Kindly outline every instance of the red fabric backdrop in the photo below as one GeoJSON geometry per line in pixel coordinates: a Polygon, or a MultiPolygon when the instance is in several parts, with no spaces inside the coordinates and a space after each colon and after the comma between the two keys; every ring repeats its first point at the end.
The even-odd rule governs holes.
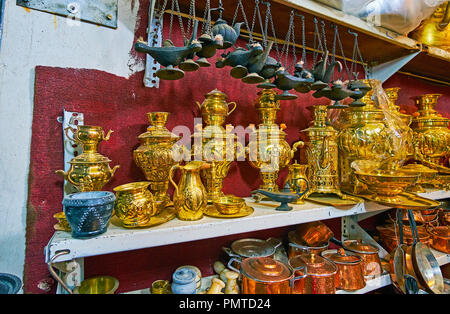
{"type": "MultiPolygon", "coordinates": [[[[229,116],[227,123],[245,126],[251,123],[258,124],[258,118],[253,108],[253,103],[258,89],[252,85],[247,85],[229,76],[229,68],[217,69],[213,66],[193,73],[187,73],[184,79],[177,81],[162,81],[159,89],[145,88],[142,83],[144,72],[138,72],[128,79],[97,70],[57,68],[36,66],[34,109],[30,163],[24,289],[25,293],[44,293],[37,287],[38,281],[50,277],[44,261],[43,248],[52,236],[55,220],[52,215],[61,210],[63,179],[53,171],[63,168],[63,152],[61,124],[57,122],[57,117],[62,115],[63,110],[83,112],[86,125],[98,125],[115,131],[108,142],[101,143],[99,152],[112,160],[111,165],[120,164],[120,168],[113,179],[104,189],[110,191],[116,186],[129,182],[145,180],[143,174],[133,162],[132,151],[140,145],[137,136],[145,131],[148,124],[145,113],[153,111],[171,111],[167,125],[170,130],[177,125],[186,125],[193,131],[193,118],[199,116],[195,101],[202,102],[206,93],[216,88],[226,93],[229,100],[237,102],[237,110],[229,116]]],[[[106,274],[117,277],[120,282],[119,292],[148,288],[155,279],[169,279],[177,266],[188,264],[198,265],[205,275],[213,274],[212,263],[221,256],[221,246],[230,244],[233,240],[249,236],[264,238],[271,236],[285,236],[292,227],[287,227],[167,246],[87,258],[85,262],[85,276],[90,277],[95,275],[106,274]]],[[[432,85],[404,75],[394,75],[383,87],[402,87],[398,103],[410,113],[415,111],[411,97],[427,93],[445,93],[436,109],[445,116],[450,117],[450,95],[447,88],[432,85]]],[[[312,117],[306,106],[325,102],[308,95],[300,95],[296,101],[284,101],[277,120],[286,124],[287,141],[291,144],[302,138],[299,131],[305,129],[312,117]]],[[[232,167],[224,185],[224,192],[247,197],[260,183],[258,172],[245,162],[239,162],[232,167]]],[[[136,30],[136,37],[145,36],[146,16],[147,9],[144,4],[139,13],[141,18],[136,30]]],[[[336,234],[340,233],[340,219],[326,221],[336,234]]],[[[382,218],[378,217],[367,221],[364,226],[372,230],[376,222],[382,218]]],[[[280,174],[279,183],[283,181],[286,175],[286,169],[280,174]]],[[[304,157],[297,154],[295,158],[304,163],[304,157]]],[[[131,46],[131,53],[136,54],[131,46]]]]}

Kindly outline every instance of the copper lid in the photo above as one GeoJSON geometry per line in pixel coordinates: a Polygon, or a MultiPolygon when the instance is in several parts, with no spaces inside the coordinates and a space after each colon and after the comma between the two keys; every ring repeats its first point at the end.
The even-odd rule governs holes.
{"type": "Polygon", "coordinates": [[[347,249],[353,252],[365,254],[374,254],[379,252],[379,249],[371,245],[365,244],[360,241],[354,240],[345,240],[343,244],[345,249],[347,249]]]}
{"type": "Polygon", "coordinates": [[[276,282],[283,281],[287,280],[292,277],[293,273],[293,269],[289,266],[281,262],[269,257],[252,257],[244,260],[241,265],[241,270],[245,276],[258,281],[267,282],[276,282]]]}
{"type": "Polygon", "coordinates": [[[363,260],[359,256],[348,253],[342,248],[341,248],[337,250],[337,253],[325,253],[324,252],[323,257],[328,259],[332,261],[336,264],[338,264],[351,265],[360,263],[363,260]]]}
{"type": "Polygon", "coordinates": [[[338,268],[332,262],[316,254],[304,253],[289,259],[289,265],[294,268],[302,267],[306,267],[306,274],[316,276],[327,276],[336,274],[338,268]]]}

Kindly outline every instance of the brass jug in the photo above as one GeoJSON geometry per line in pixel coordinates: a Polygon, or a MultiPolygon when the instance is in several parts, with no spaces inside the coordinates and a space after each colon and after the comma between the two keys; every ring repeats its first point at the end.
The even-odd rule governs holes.
{"type": "Polygon", "coordinates": [[[304,204],[304,198],[306,198],[306,191],[309,190],[309,183],[306,172],[308,168],[308,165],[300,164],[296,163],[288,165],[288,175],[285,182],[284,187],[287,183],[292,193],[296,193],[303,194],[299,199],[292,203],[299,205],[304,204]]]}
{"type": "Polygon", "coordinates": [[[173,199],[174,206],[177,212],[178,219],[192,221],[201,219],[206,208],[207,204],[207,193],[205,188],[202,183],[200,176],[200,171],[209,168],[211,164],[201,161],[192,161],[184,165],[175,165],[170,169],[169,176],[169,180],[175,188],[173,199]],[[173,179],[173,176],[176,169],[181,169],[181,177],[177,186],[173,179]]]}
{"type": "Polygon", "coordinates": [[[145,133],[138,136],[141,144],[133,153],[133,157],[136,165],[144,172],[146,178],[150,183],[150,189],[154,196],[158,211],[168,206],[172,205],[169,195],[167,193],[169,182],[168,178],[171,167],[178,163],[176,154],[181,151],[181,147],[175,144],[180,138],[180,137],[170,132],[165,126],[169,115],[169,112],[151,112],[147,114],[150,125],[145,133]]]}
{"type": "Polygon", "coordinates": [[[450,28],[449,24],[450,20],[450,2],[446,2],[439,6],[435,12],[429,18],[424,20],[418,28],[411,33],[410,37],[422,43],[427,45],[437,47],[446,50],[450,50],[450,28]]]}
{"type": "Polygon", "coordinates": [[[95,126],[79,125],[76,130],[70,127],[65,129],[66,135],[71,141],[82,145],[83,149],[83,153],[72,159],[69,163],[71,164],[70,169],[66,172],[62,170],[57,170],[56,173],[61,175],[81,192],[98,191],[102,190],[103,186],[110,181],[116,171],[120,166],[116,165],[112,170],[109,165],[111,160],[97,152],[99,143],[104,140],[108,141],[113,130],[110,130],[106,136],[101,126],[95,126]],[[73,133],[73,139],[67,134],[70,129],[73,133]]]}
{"type": "Polygon", "coordinates": [[[196,103],[201,111],[202,118],[206,125],[213,126],[211,125],[222,126],[225,122],[226,117],[232,113],[236,109],[237,105],[235,102],[226,103],[227,95],[217,89],[214,90],[205,95],[205,99],[202,104],[196,101],[196,103]],[[230,105],[235,105],[230,111],[229,108],[230,105]]]}

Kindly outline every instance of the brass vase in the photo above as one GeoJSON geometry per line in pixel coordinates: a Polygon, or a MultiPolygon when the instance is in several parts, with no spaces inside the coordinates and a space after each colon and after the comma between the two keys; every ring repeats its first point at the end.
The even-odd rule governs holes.
{"type": "Polygon", "coordinates": [[[202,219],[207,205],[207,193],[200,177],[200,171],[211,166],[203,161],[192,161],[184,165],[174,165],[169,172],[169,179],[175,189],[173,200],[178,219],[190,221],[202,219]],[[174,182],[173,177],[174,173],[177,169],[181,169],[181,176],[178,184],[174,182]]]}
{"type": "Polygon", "coordinates": [[[293,157],[298,148],[305,144],[301,141],[294,143],[292,149],[285,139],[286,134],[280,126],[275,123],[278,111],[280,110],[279,100],[276,100],[276,91],[269,89],[263,89],[258,93],[258,97],[255,102],[255,108],[258,113],[261,123],[255,131],[250,134],[249,143],[246,149],[248,156],[248,161],[252,167],[260,170],[262,182],[258,189],[265,190],[272,192],[278,192],[279,188],[276,182],[278,178],[279,171],[287,166],[293,157]]]}
{"type": "Polygon", "coordinates": [[[176,154],[180,153],[181,147],[175,144],[180,138],[180,137],[170,132],[166,127],[169,112],[151,112],[147,114],[150,125],[145,133],[141,134],[138,138],[142,144],[133,152],[133,157],[136,164],[144,173],[146,180],[150,182],[150,189],[154,197],[158,211],[172,204],[170,197],[167,192],[169,181],[168,177],[171,168],[178,163],[176,154]]]}
{"type": "Polygon", "coordinates": [[[129,228],[145,227],[149,221],[151,217],[157,213],[157,210],[153,195],[148,189],[150,182],[134,182],[119,186],[113,189],[116,194],[116,198],[114,206],[115,214],[120,220],[124,227],[129,228]]]}
{"type": "Polygon", "coordinates": [[[444,166],[445,159],[450,156],[450,131],[448,128],[450,119],[443,117],[434,109],[441,94],[426,94],[416,98],[416,105],[419,109],[414,118],[412,124],[412,128],[414,132],[414,143],[416,158],[418,160],[424,160],[434,164],[444,166]]]}
{"type": "Polygon", "coordinates": [[[56,173],[64,176],[66,180],[76,187],[77,190],[81,192],[98,191],[102,190],[103,186],[110,181],[116,170],[121,166],[117,165],[112,169],[109,167],[110,159],[98,153],[98,145],[103,140],[108,141],[112,132],[111,129],[105,137],[102,127],[96,126],[79,125],[76,130],[69,127],[65,131],[68,138],[75,143],[83,145],[83,153],[78,156],[73,158],[70,162],[70,166],[69,171],[57,170],[56,173]],[[73,132],[73,139],[68,134],[69,129],[73,132]]]}

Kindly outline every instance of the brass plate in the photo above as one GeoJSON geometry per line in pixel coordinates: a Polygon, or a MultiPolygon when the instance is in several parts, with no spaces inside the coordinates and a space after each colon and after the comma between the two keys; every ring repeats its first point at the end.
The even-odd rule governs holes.
{"type": "Polygon", "coordinates": [[[333,194],[324,194],[316,195],[318,194],[315,195],[311,195],[307,197],[307,200],[313,202],[324,205],[329,205],[334,207],[349,206],[358,204],[363,202],[364,200],[356,196],[344,195],[350,199],[343,199],[337,195],[333,194]]]}
{"type": "Polygon", "coordinates": [[[176,216],[176,211],[174,207],[172,206],[171,206],[163,208],[157,215],[151,217],[149,221],[144,225],[137,227],[126,227],[122,225],[121,221],[117,216],[113,216],[110,221],[113,225],[120,227],[122,227],[128,229],[139,229],[146,228],[162,224],[167,222],[175,218],[176,216]]]}
{"type": "Polygon", "coordinates": [[[437,164],[426,161],[421,159],[420,162],[424,165],[432,169],[437,170],[439,174],[450,174],[450,168],[437,164]]]}
{"type": "Polygon", "coordinates": [[[441,202],[421,197],[417,195],[412,193],[404,192],[396,196],[400,202],[394,202],[384,201],[376,199],[376,195],[367,191],[363,191],[358,196],[363,198],[367,200],[375,202],[381,205],[387,206],[395,208],[405,209],[420,210],[424,210],[437,207],[441,205],[441,202]]]}
{"type": "Polygon", "coordinates": [[[211,217],[220,218],[239,218],[244,217],[250,215],[254,212],[254,208],[251,207],[247,205],[242,208],[241,209],[238,213],[234,214],[230,214],[228,215],[220,213],[214,205],[208,205],[204,213],[204,215],[211,217]]]}

